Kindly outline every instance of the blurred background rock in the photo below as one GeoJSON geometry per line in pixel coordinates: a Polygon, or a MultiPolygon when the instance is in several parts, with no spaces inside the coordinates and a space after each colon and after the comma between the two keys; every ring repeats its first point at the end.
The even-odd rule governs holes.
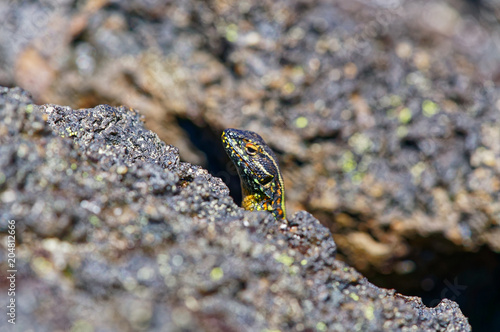
{"type": "Polygon", "coordinates": [[[330,228],[339,248],[339,257],[355,267],[378,286],[393,288],[404,294],[422,296],[426,305],[435,305],[444,297],[456,300],[476,331],[500,329],[500,102],[497,85],[500,72],[500,4],[496,1],[411,1],[389,0],[365,1],[110,1],[4,1],[0,2],[0,86],[20,86],[30,91],[38,103],[52,103],[89,108],[102,103],[132,107],[145,115],[146,125],[166,142],[179,148],[182,160],[201,165],[225,181],[236,201],[240,200],[238,175],[220,146],[220,131],[229,127],[258,131],[278,154],[286,186],[287,206],[290,214],[304,208],[330,228]]]}

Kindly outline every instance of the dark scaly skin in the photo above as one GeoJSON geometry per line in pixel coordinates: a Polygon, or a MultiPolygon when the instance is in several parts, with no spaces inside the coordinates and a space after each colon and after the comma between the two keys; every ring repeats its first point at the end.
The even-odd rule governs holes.
{"type": "Polygon", "coordinates": [[[286,219],[286,214],[284,198],[284,186],[277,159],[274,153],[259,135],[254,132],[235,129],[226,129],[222,134],[222,142],[227,154],[235,165],[241,180],[243,197],[242,207],[248,210],[266,210],[271,212],[277,220],[286,219]]]}

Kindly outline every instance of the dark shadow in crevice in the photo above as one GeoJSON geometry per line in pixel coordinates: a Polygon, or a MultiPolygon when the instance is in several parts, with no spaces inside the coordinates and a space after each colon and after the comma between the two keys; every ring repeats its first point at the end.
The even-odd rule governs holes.
{"type": "Polygon", "coordinates": [[[225,152],[221,140],[221,132],[217,131],[205,124],[196,124],[189,119],[178,117],[177,120],[179,127],[185,131],[193,147],[200,151],[198,152],[205,155],[206,164],[202,166],[210,172],[214,176],[221,178],[229,188],[231,197],[233,198],[236,204],[241,205],[242,196],[240,180],[235,167],[225,152]]]}
{"type": "Polygon", "coordinates": [[[447,298],[458,303],[462,312],[468,319],[475,331],[490,331],[497,330],[500,325],[500,255],[485,247],[480,248],[477,252],[466,252],[449,241],[439,236],[413,238],[408,241],[411,251],[405,260],[416,263],[413,272],[406,274],[393,273],[388,275],[377,273],[364,272],[365,276],[372,282],[378,286],[388,288],[394,288],[397,292],[402,294],[421,297],[424,304],[430,307],[434,307],[440,303],[442,299],[447,298]]]}
{"type": "MultiPolygon", "coordinates": [[[[462,312],[468,319],[474,331],[498,331],[500,326],[500,254],[485,246],[469,252],[441,235],[437,234],[426,237],[416,235],[405,240],[409,251],[407,255],[388,262],[386,267],[369,267],[360,272],[372,283],[379,287],[395,290],[403,295],[420,297],[425,305],[429,307],[435,307],[445,298],[457,302],[462,312]],[[395,271],[387,274],[381,272],[384,268],[388,271],[395,271]],[[410,268],[408,274],[404,272],[405,266],[410,268]]],[[[336,215],[317,212],[313,214],[326,226],[330,228],[335,239],[336,234],[346,234],[334,224],[336,215]]],[[[368,226],[362,226],[367,222],[363,216],[347,211],[340,211],[352,218],[352,228],[357,231],[362,231],[372,235],[368,226]]],[[[338,248],[337,258],[351,265],[355,264],[348,259],[349,255],[338,248]]]]}

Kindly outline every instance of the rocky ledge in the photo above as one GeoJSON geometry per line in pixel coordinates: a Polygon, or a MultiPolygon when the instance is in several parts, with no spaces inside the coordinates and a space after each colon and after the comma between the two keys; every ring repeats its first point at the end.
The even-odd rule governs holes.
{"type": "MultiPolygon", "coordinates": [[[[34,105],[28,94],[19,88],[0,88],[0,214],[2,237],[1,272],[8,271],[6,234],[9,220],[16,220],[16,329],[44,331],[64,330],[81,331],[137,330],[166,331],[379,331],[383,330],[470,331],[470,325],[455,302],[445,299],[434,308],[425,307],[419,298],[406,296],[375,286],[354,269],[335,259],[336,246],[330,232],[307,212],[299,212],[290,218],[288,225],[279,225],[268,212],[247,212],[235,205],[225,184],[202,168],[179,160],[178,149],[159,140],[156,134],[145,129],[140,115],[130,108],[101,105],[94,108],[77,110],[55,105],[34,105]]],[[[7,292],[1,291],[0,303],[8,303],[7,292]]],[[[0,322],[1,331],[10,324],[3,318],[0,322]]]]}

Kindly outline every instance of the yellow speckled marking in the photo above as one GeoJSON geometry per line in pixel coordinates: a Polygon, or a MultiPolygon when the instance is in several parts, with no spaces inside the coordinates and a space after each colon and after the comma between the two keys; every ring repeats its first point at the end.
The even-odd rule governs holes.
{"type": "Polygon", "coordinates": [[[284,195],[284,185],[276,157],[273,152],[259,135],[254,132],[234,129],[226,129],[222,135],[222,139],[224,147],[228,155],[235,165],[239,173],[242,185],[242,190],[243,198],[242,207],[248,210],[265,210],[269,211],[279,220],[286,219],[286,213],[284,195]]]}

